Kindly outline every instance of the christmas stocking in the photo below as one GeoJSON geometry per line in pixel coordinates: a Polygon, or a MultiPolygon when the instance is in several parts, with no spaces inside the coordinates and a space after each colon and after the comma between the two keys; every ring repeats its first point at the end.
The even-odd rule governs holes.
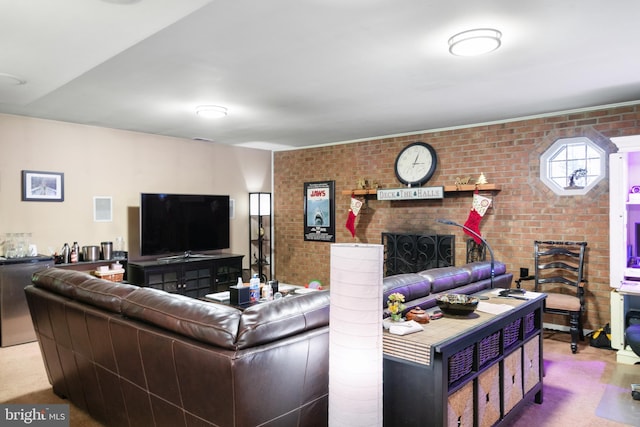
{"type": "Polygon", "coordinates": [[[479,226],[482,218],[491,204],[491,199],[479,195],[477,188],[474,193],[472,207],[467,220],[464,224],[464,226],[476,233],[479,236],[472,235],[474,234],[465,229],[464,231],[467,235],[471,236],[478,245],[482,245],[482,241],[479,237],[481,234],[479,226]]]}
{"type": "Polygon", "coordinates": [[[360,209],[362,205],[362,202],[352,196],[351,201],[350,208],[346,224],[346,228],[351,232],[352,235],[355,239],[355,221],[360,209]]]}

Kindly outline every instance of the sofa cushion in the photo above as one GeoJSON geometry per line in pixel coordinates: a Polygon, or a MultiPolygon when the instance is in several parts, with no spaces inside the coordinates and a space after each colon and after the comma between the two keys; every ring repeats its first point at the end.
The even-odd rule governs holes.
{"type": "Polygon", "coordinates": [[[242,313],[236,343],[238,349],[250,347],[270,342],[309,330],[329,325],[329,291],[317,291],[301,295],[289,296],[276,300],[251,306],[242,313]]]}
{"type": "Polygon", "coordinates": [[[50,268],[33,273],[32,281],[35,286],[46,289],[61,295],[116,313],[121,313],[121,304],[123,298],[138,288],[132,285],[116,283],[94,277],[88,274],[73,270],[69,270],[54,268],[50,268]]]}
{"type": "Polygon", "coordinates": [[[133,285],[112,282],[97,278],[90,278],[77,286],[75,299],[82,302],[117,313],[121,313],[122,300],[129,294],[138,289],[138,287],[133,285]]]}
{"type": "Polygon", "coordinates": [[[452,267],[444,267],[421,271],[419,274],[431,282],[431,293],[437,293],[449,290],[460,286],[470,282],[471,272],[465,268],[450,266],[452,267]]]}
{"type": "Polygon", "coordinates": [[[385,308],[386,306],[387,300],[390,294],[398,292],[405,296],[405,301],[408,301],[416,299],[429,295],[431,291],[431,281],[417,273],[404,273],[395,275],[389,276],[383,278],[383,303],[385,308]]]}
{"type": "MultiPolygon", "coordinates": [[[[490,278],[491,274],[491,263],[488,261],[479,261],[475,262],[469,263],[459,267],[469,271],[470,275],[470,282],[473,282],[488,278],[490,278]]],[[[497,276],[506,273],[506,266],[503,262],[495,261],[494,264],[494,275],[497,276]]]]}
{"type": "Polygon", "coordinates": [[[34,272],[32,276],[32,283],[37,287],[49,290],[57,294],[73,298],[75,297],[75,289],[79,283],[81,283],[91,278],[88,274],[79,272],[74,270],[67,270],[56,268],[48,268],[34,272]]]}
{"type": "Polygon", "coordinates": [[[149,323],[154,325],[200,341],[230,349],[234,349],[241,311],[230,306],[200,300],[151,288],[139,288],[127,296],[122,303],[122,313],[126,316],[149,323]]]}

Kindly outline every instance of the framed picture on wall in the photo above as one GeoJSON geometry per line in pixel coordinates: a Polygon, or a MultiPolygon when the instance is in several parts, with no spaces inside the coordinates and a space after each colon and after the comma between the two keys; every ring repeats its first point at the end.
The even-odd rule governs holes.
{"type": "Polygon", "coordinates": [[[41,201],[60,202],[64,201],[64,174],[56,172],[46,172],[22,170],[22,201],[41,201]]]}
{"type": "Polygon", "coordinates": [[[304,183],[304,240],[310,241],[335,242],[335,181],[323,181],[321,182],[310,182],[304,183]]]}

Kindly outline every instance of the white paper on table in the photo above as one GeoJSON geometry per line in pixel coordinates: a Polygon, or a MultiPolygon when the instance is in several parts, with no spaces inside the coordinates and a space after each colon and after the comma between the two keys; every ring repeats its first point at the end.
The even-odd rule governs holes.
{"type": "Polygon", "coordinates": [[[514,307],[506,304],[497,304],[489,303],[484,301],[480,301],[476,309],[477,311],[481,311],[486,313],[495,314],[500,314],[514,309],[514,307]]]}
{"type": "Polygon", "coordinates": [[[210,294],[205,295],[205,298],[211,300],[219,301],[220,302],[225,301],[230,299],[230,291],[224,291],[222,292],[221,292],[210,294]]]}

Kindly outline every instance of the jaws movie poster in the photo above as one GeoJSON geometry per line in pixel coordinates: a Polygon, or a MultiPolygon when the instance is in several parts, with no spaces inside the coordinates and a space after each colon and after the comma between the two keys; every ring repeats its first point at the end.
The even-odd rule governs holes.
{"type": "Polygon", "coordinates": [[[322,182],[312,182],[304,184],[305,209],[304,218],[304,239],[310,241],[335,242],[335,208],[334,181],[326,181],[322,182]]]}

